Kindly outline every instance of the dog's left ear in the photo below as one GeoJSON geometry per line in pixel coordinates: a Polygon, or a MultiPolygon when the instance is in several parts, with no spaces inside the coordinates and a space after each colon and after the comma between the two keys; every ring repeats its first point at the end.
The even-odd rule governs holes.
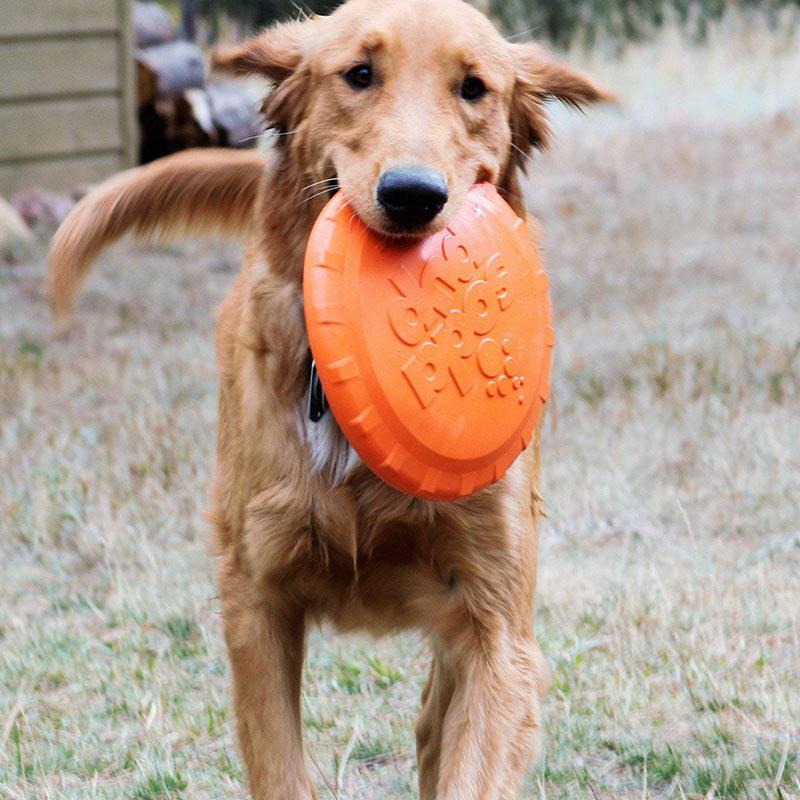
{"type": "Polygon", "coordinates": [[[307,41],[316,21],[314,18],[301,21],[293,21],[276,25],[233,48],[217,50],[212,57],[212,68],[230,72],[240,75],[262,75],[276,84],[265,100],[262,110],[269,123],[281,129],[292,127],[301,116],[309,81],[308,67],[304,64],[307,41]]]}
{"type": "Polygon", "coordinates": [[[511,48],[515,60],[516,80],[512,102],[511,119],[515,145],[527,156],[533,148],[546,149],[549,143],[550,129],[544,103],[549,100],[557,100],[578,110],[591,103],[601,102],[618,103],[618,98],[612,93],[586,75],[563,64],[553,61],[541,46],[534,44],[511,44],[511,48]]]}

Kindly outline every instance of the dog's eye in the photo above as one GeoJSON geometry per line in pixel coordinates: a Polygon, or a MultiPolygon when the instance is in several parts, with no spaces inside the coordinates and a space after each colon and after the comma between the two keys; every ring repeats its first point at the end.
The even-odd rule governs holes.
{"type": "Polygon", "coordinates": [[[468,76],[463,82],[461,88],[461,95],[463,99],[472,102],[478,101],[485,96],[488,90],[486,84],[479,78],[475,76],[468,76]]]}
{"type": "Polygon", "coordinates": [[[354,89],[359,90],[367,89],[372,85],[374,76],[372,68],[367,64],[361,64],[352,68],[344,73],[344,78],[349,85],[354,89]]]}

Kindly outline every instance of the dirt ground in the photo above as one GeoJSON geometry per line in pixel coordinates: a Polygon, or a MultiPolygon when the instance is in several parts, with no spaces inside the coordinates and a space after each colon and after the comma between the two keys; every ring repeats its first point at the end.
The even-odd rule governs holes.
{"type": "MultiPolygon", "coordinates": [[[[798,53],[772,37],[769,53],[725,56],[714,50],[639,49],[623,62],[586,60],[609,82],[625,74],[628,110],[558,118],[559,146],[530,169],[529,203],[544,225],[558,336],[553,398],[545,435],[545,525],[536,626],[555,678],[546,705],[547,753],[530,777],[525,797],[576,800],[652,798],[800,798],[800,105],[791,103],[791,83],[800,73],[798,53]],[[781,64],[780,81],[767,82],[772,64],[781,64]]],[[[42,291],[43,254],[12,267],[0,266],[0,796],[13,798],[245,799],[227,695],[228,680],[203,509],[212,450],[216,407],[212,312],[236,274],[236,252],[222,245],[195,242],[166,249],[120,247],[102,259],[80,303],[78,327],[66,342],[51,339],[42,291]]],[[[413,721],[426,668],[425,645],[413,633],[379,640],[337,637],[325,629],[312,635],[302,697],[311,768],[323,798],[415,798],[413,721]]]]}

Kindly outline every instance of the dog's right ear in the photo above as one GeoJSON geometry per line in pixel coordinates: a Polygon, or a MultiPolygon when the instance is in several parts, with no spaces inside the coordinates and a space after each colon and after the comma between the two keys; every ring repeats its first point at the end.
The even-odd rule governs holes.
{"type": "Polygon", "coordinates": [[[307,22],[293,21],[274,26],[235,47],[218,49],[212,56],[212,67],[239,75],[262,75],[278,83],[288,78],[299,66],[303,57],[303,43],[307,22]]]}
{"type": "Polygon", "coordinates": [[[262,112],[270,126],[282,132],[294,130],[303,116],[308,100],[310,75],[307,62],[304,58],[308,45],[309,36],[317,22],[314,17],[305,20],[282,23],[267,29],[256,36],[231,49],[217,51],[212,58],[212,67],[242,75],[262,75],[276,84],[267,96],[262,107],[262,112]]]}

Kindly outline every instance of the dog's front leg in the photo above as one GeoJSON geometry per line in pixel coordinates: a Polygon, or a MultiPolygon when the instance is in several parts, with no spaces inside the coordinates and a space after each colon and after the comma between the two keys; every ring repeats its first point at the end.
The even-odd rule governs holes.
{"type": "Polygon", "coordinates": [[[447,666],[441,655],[437,654],[432,660],[428,680],[422,694],[422,709],[416,727],[417,757],[419,776],[419,792],[421,800],[435,800],[439,776],[443,728],[446,716],[455,688],[455,684],[452,672],[447,666]]]}
{"type": "Polygon", "coordinates": [[[305,622],[302,610],[283,606],[266,600],[236,564],[236,558],[222,558],[220,582],[225,634],[233,674],[235,710],[239,743],[246,767],[251,794],[254,800],[311,800],[317,796],[306,772],[303,751],[300,706],[300,691],[305,635],[305,622]]]}
{"type": "Polygon", "coordinates": [[[472,633],[437,652],[423,699],[423,710],[417,729],[421,800],[509,800],[518,796],[521,779],[536,754],[540,729],[539,710],[539,688],[544,679],[540,651],[532,637],[511,634],[510,630],[501,630],[487,636],[486,632],[472,633]]]}

